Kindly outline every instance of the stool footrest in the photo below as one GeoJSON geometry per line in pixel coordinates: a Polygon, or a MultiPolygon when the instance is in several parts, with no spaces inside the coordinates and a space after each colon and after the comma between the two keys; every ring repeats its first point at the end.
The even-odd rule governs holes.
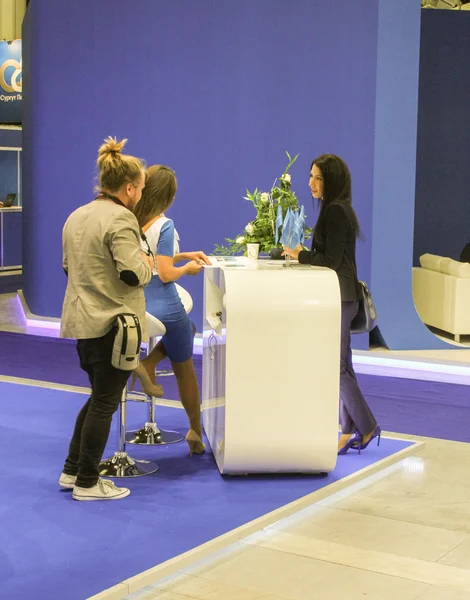
{"type": "Polygon", "coordinates": [[[172,369],[168,369],[158,370],[157,368],[156,374],[157,378],[159,377],[174,376],[174,373],[172,369]]]}
{"type": "Polygon", "coordinates": [[[100,476],[115,478],[122,478],[137,477],[150,474],[155,472],[158,470],[158,466],[155,462],[144,460],[136,460],[132,458],[125,452],[117,451],[112,457],[101,462],[99,466],[100,472],[100,476]]]}
{"type": "Polygon", "coordinates": [[[184,439],[184,435],[178,432],[169,430],[163,430],[158,427],[156,423],[147,422],[144,427],[136,431],[129,432],[126,436],[126,442],[139,445],[165,445],[179,442],[184,439]]]}

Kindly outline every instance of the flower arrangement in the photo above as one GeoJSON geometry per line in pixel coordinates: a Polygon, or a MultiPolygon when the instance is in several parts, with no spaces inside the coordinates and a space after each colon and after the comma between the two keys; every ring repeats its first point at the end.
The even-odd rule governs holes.
{"type": "MultiPolygon", "coordinates": [[[[298,158],[298,154],[292,158],[288,152],[286,152],[289,161],[281,177],[275,180],[269,192],[261,191],[257,188],[252,192],[246,191],[245,200],[252,202],[256,212],[256,217],[246,225],[244,232],[233,239],[225,238],[226,245],[215,245],[214,253],[220,255],[232,255],[242,253],[246,254],[246,244],[253,243],[258,243],[260,252],[269,252],[276,248],[281,248],[281,244],[276,242],[281,236],[276,236],[276,216],[280,205],[282,212],[283,221],[289,208],[294,211],[299,211],[298,199],[291,188],[291,177],[289,170],[298,158]]],[[[312,228],[304,227],[305,240],[311,236],[312,228]]]]}

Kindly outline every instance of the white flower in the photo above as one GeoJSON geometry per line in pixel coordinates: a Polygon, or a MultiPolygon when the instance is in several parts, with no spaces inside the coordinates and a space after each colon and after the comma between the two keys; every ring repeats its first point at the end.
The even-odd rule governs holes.
{"type": "Polygon", "coordinates": [[[237,244],[244,244],[245,242],[245,237],[243,236],[241,236],[237,238],[236,241],[237,244]]]}
{"type": "Polygon", "coordinates": [[[287,182],[290,183],[291,181],[291,175],[288,173],[284,174],[281,178],[282,180],[287,182]]]}
{"type": "Polygon", "coordinates": [[[261,202],[263,202],[264,203],[269,201],[269,194],[265,192],[263,192],[262,194],[261,192],[260,198],[261,202]]]}
{"type": "Polygon", "coordinates": [[[253,233],[254,229],[253,225],[250,223],[249,222],[245,228],[246,232],[251,235],[253,233]]]}

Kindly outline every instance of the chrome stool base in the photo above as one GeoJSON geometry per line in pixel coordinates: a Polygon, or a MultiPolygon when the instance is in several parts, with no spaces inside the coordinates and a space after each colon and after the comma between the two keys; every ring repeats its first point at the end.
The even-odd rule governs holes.
{"type": "Polygon", "coordinates": [[[174,376],[174,371],[171,369],[165,369],[161,370],[157,370],[156,372],[156,376],[158,380],[159,377],[174,376]]]}
{"type": "Polygon", "coordinates": [[[129,443],[139,445],[165,445],[179,442],[183,440],[185,437],[178,432],[169,430],[163,430],[158,427],[156,423],[152,422],[147,422],[144,427],[138,430],[129,432],[126,436],[126,442],[129,443]]]}
{"type": "Polygon", "coordinates": [[[157,464],[153,462],[144,460],[136,460],[130,457],[127,452],[117,451],[112,458],[102,461],[99,466],[100,477],[101,476],[116,478],[126,478],[137,477],[150,474],[156,472],[158,468],[157,464]]]}

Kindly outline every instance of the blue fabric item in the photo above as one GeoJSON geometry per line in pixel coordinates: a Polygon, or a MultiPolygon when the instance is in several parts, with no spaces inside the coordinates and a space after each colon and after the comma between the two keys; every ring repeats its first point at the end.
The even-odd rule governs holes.
{"type": "Polygon", "coordinates": [[[162,339],[164,345],[167,353],[170,360],[179,363],[187,362],[193,355],[193,345],[196,328],[194,324],[185,313],[183,318],[177,321],[173,321],[165,323],[166,329],[166,333],[162,339]]]}
{"type": "Polygon", "coordinates": [[[154,251],[155,255],[160,255],[164,256],[173,257],[174,255],[174,250],[175,230],[173,221],[169,218],[163,225],[160,232],[160,236],[157,244],[157,248],[154,251]]]}
{"type": "Polygon", "coordinates": [[[289,248],[295,248],[300,243],[300,239],[299,224],[297,214],[293,212],[290,206],[287,211],[283,226],[283,230],[281,238],[281,243],[285,246],[289,248]]]}
{"type": "Polygon", "coordinates": [[[304,205],[301,205],[300,210],[298,216],[298,222],[300,238],[300,244],[303,245],[305,240],[305,231],[304,233],[305,220],[306,218],[304,205]]]}
{"type": "Polygon", "coordinates": [[[283,246],[290,247],[289,242],[288,229],[290,218],[290,209],[287,210],[287,211],[284,219],[282,232],[281,236],[281,240],[280,240],[283,246]]]}
{"type": "MultiPolygon", "coordinates": [[[[178,293],[174,282],[164,283],[158,276],[154,276],[145,289],[146,310],[162,322],[167,330],[162,339],[169,358],[176,362],[184,362],[192,358],[193,350],[194,325],[187,315],[178,293]]],[[[174,225],[172,220],[168,220],[162,227],[155,251],[156,256],[174,257],[174,225]]]]}

